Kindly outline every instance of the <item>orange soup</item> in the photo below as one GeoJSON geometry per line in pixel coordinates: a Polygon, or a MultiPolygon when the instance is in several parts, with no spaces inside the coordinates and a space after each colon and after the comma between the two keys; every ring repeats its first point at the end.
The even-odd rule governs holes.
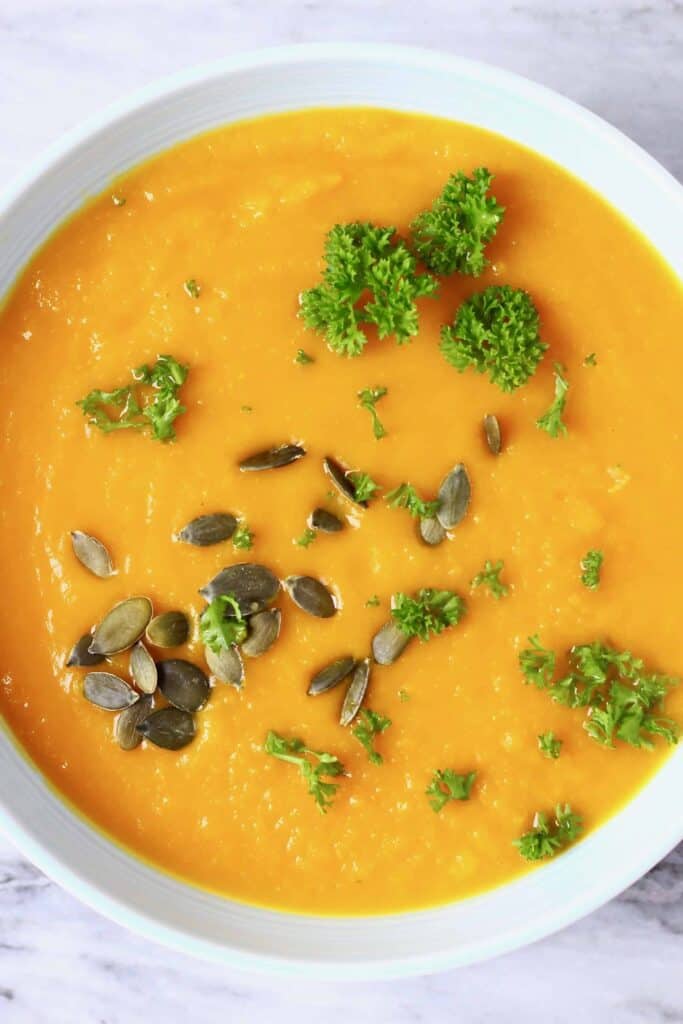
{"type": "MultiPolygon", "coordinates": [[[[382,110],[306,111],[232,125],[183,143],[126,174],[55,233],[26,268],[1,313],[0,558],[6,583],[0,650],[0,706],[13,733],[63,796],[114,839],[167,872],[241,901],[324,914],[389,912],[453,901],[508,881],[603,823],[649,779],[666,757],[683,711],[680,688],[659,701],[660,673],[682,674],[679,611],[683,603],[681,431],[676,419],[683,368],[681,289],[655,251],[602,199],[554,164],[506,139],[466,125],[382,110]],[[487,194],[506,210],[485,246],[484,273],[437,272],[438,293],[426,294],[427,268],[408,254],[407,278],[422,283],[413,335],[405,344],[361,321],[362,353],[345,358],[299,315],[303,295],[323,280],[325,237],[335,225],[393,226],[384,249],[413,244],[410,225],[439,195],[450,175],[482,167],[494,175],[487,194]],[[522,386],[506,391],[472,364],[461,372],[444,357],[439,333],[474,295],[494,286],[522,289],[539,314],[542,349],[522,386]],[[218,602],[212,627],[201,590],[222,568],[253,562],[289,583],[263,600],[276,641],[258,657],[242,653],[242,687],[219,681],[214,670],[221,651],[236,663],[255,608],[218,602]],[[130,650],[104,638],[97,665],[68,664],[73,644],[92,629],[111,634],[111,608],[136,596],[150,599],[154,614],[183,613],[157,623],[141,649],[131,678],[130,650]],[[323,468],[324,457],[372,479],[378,488],[363,505],[346,498],[323,468]],[[472,493],[445,529],[439,524],[439,488],[461,464],[472,493]],[[163,684],[130,727],[123,750],[116,709],[137,699],[131,681],[153,690],[155,672],[163,684]],[[168,353],[188,377],[154,388],[131,373],[168,353]],[[388,621],[409,641],[389,665],[370,663],[374,637],[388,621]],[[171,719],[150,716],[173,706],[189,661],[198,673],[200,700],[171,719]],[[353,670],[324,693],[307,693],[320,670],[344,656],[353,670]],[[244,471],[243,460],[284,445],[280,468],[244,471]],[[116,389],[119,404],[76,405],[96,389],[116,389]],[[156,427],[178,436],[158,441],[145,408],[169,400],[156,427]],[[420,513],[435,521],[440,544],[424,544],[418,533],[420,513]],[[129,417],[138,429],[100,430],[105,421],[129,417]],[[609,667],[600,680],[591,672],[588,654],[609,667]],[[177,750],[157,744],[180,742],[186,725],[195,737],[177,750]]],[[[362,274],[355,310],[399,301],[395,280],[378,300],[362,274]]],[[[364,478],[342,475],[340,486],[357,498],[364,478]]]]}

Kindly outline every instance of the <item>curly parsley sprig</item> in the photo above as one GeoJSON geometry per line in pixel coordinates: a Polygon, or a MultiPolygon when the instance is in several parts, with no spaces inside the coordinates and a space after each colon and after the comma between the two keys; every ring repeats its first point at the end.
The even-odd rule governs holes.
{"type": "Polygon", "coordinates": [[[321,813],[326,813],[339,787],[336,783],[325,781],[325,777],[334,778],[345,774],[344,766],[335,756],[325,752],[320,752],[307,747],[300,738],[287,739],[270,730],[267,735],[264,745],[264,752],[278,759],[296,765],[307,786],[308,793],[313,797],[321,813]]]}
{"type": "Polygon", "coordinates": [[[457,800],[462,801],[469,799],[472,787],[476,778],[476,772],[473,771],[465,774],[459,774],[450,768],[443,770],[435,770],[433,777],[425,792],[429,799],[430,804],[435,813],[439,813],[448,802],[457,800]]]}
{"type": "Polygon", "coordinates": [[[569,383],[564,374],[564,368],[560,363],[554,362],[554,399],[547,411],[537,419],[536,425],[547,433],[553,438],[563,437],[567,435],[568,429],[562,418],[567,400],[567,393],[569,389],[569,383]]]}
{"type": "Polygon", "coordinates": [[[247,635],[247,625],[242,614],[238,603],[234,596],[228,594],[215,596],[202,613],[199,620],[200,637],[204,645],[217,654],[223,650],[242,643],[247,635]]]}
{"type": "Polygon", "coordinates": [[[581,818],[573,813],[569,804],[555,806],[552,822],[544,812],[535,812],[532,828],[513,842],[525,860],[534,861],[552,857],[563,848],[578,839],[583,830],[581,818]]]}
{"type": "Polygon", "coordinates": [[[368,708],[363,708],[358,716],[357,723],[352,730],[352,734],[359,741],[366,751],[370,762],[376,765],[380,765],[384,762],[382,755],[374,749],[374,739],[388,729],[392,724],[392,720],[368,708]]]}
{"type": "Polygon", "coordinates": [[[422,588],[413,598],[403,593],[398,593],[393,596],[392,618],[400,630],[408,637],[416,637],[425,642],[431,635],[437,635],[447,628],[456,624],[460,621],[466,610],[465,600],[457,594],[449,590],[441,590],[430,588],[422,588]]]}

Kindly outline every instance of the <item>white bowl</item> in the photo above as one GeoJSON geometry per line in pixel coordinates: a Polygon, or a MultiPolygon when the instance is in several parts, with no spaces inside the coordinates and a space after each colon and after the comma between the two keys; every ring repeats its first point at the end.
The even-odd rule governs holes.
{"type": "MultiPolygon", "coordinates": [[[[209,895],[149,867],[100,834],[61,799],[6,732],[0,734],[0,823],[11,840],[41,869],[93,908],[150,938],[195,955],[234,966],[329,977],[366,978],[423,973],[487,958],[530,942],[563,927],[608,900],[650,868],[682,838],[683,749],[676,753],[627,807],[579,845],[537,871],[489,893],[434,910],[368,918],[319,918],[266,911],[209,895]]],[[[548,90],[496,68],[428,51],[373,45],[313,45],[252,53],[172,77],[122,102],[60,142],[10,190],[0,205],[0,296],[5,291],[35,249],[58,223],[115,176],[149,155],[213,126],[265,113],[313,106],[370,105],[422,112],[470,122],[512,138],[557,161],[602,194],[648,236],[672,267],[683,272],[683,192],[674,179],[643,151],[600,119],[548,90]]]]}

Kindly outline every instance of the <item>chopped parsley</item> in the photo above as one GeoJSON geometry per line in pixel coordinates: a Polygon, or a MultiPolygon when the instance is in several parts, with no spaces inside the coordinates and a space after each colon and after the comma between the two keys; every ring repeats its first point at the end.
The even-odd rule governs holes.
{"type": "Polygon", "coordinates": [[[538,736],[538,747],[543,756],[549,759],[557,759],[560,755],[562,745],[562,741],[556,738],[552,731],[548,731],[538,736]]]}
{"type": "Polygon", "coordinates": [[[584,586],[591,590],[597,589],[600,583],[601,570],[604,559],[604,555],[601,551],[594,549],[590,549],[586,554],[581,561],[580,565],[582,572],[581,577],[581,581],[584,586]]]}
{"type": "Polygon", "coordinates": [[[458,623],[466,611],[465,601],[453,591],[423,588],[413,598],[401,592],[393,596],[392,617],[399,629],[409,637],[417,637],[425,642],[431,634],[437,635],[447,628],[458,623]]]}
{"type": "Polygon", "coordinates": [[[307,353],[301,348],[299,348],[294,358],[294,362],[298,365],[307,365],[312,363],[315,361],[314,358],[307,353]]]}
{"type": "Polygon", "coordinates": [[[677,679],[646,671],[643,660],[626,651],[622,651],[597,641],[573,646],[568,653],[568,672],[555,681],[555,656],[553,652],[544,650],[536,638],[530,638],[534,646],[520,654],[519,661],[525,681],[547,691],[555,702],[571,708],[584,708],[588,711],[583,725],[590,737],[605,746],[614,747],[616,739],[638,748],[653,749],[655,736],[660,736],[672,746],[678,741],[679,729],[675,721],[657,714],[669,690],[678,683],[677,679]]]}
{"type": "Polygon", "coordinates": [[[582,834],[582,822],[580,817],[573,813],[569,804],[562,805],[558,804],[555,808],[552,822],[548,820],[548,816],[542,812],[535,812],[532,828],[513,842],[525,860],[532,861],[553,857],[560,850],[577,839],[582,834]]]}
{"type": "Polygon", "coordinates": [[[247,625],[243,617],[237,600],[231,595],[219,595],[214,598],[201,614],[199,621],[200,638],[204,645],[217,654],[227,648],[238,645],[244,641],[247,635],[247,625]]]}
{"type": "Polygon", "coordinates": [[[151,367],[144,364],[132,371],[134,382],[109,391],[94,389],[83,399],[76,403],[88,418],[88,422],[106,433],[124,429],[144,430],[150,428],[152,438],[165,442],[175,439],[174,420],[186,411],[177,396],[188,375],[188,367],[181,364],[172,356],[162,354],[151,367]],[[143,397],[140,390],[146,387],[152,389],[143,397]]]}
{"type": "Polygon", "coordinates": [[[378,607],[380,604],[380,599],[378,595],[372,595],[366,602],[366,607],[378,607]]]}
{"type": "Polygon", "coordinates": [[[564,368],[560,363],[554,362],[554,399],[548,410],[536,422],[536,426],[545,431],[553,438],[564,436],[569,432],[561,417],[565,409],[569,384],[564,375],[564,368]]]}
{"type": "Polygon", "coordinates": [[[344,774],[344,767],[335,756],[324,752],[319,752],[305,746],[302,740],[297,738],[287,739],[270,730],[267,735],[264,745],[264,751],[271,756],[297,766],[303,779],[306,783],[308,792],[312,795],[321,813],[325,813],[330,805],[339,787],[336,783],[325,781],[325,777],[334,778],[344,774]]]}
{"type": "Polygon", "coordinates": [[[417,298],[434,294],[438,284],[430,274],[417,274],[415,257],[402,240],[394,240],[395,228],[377,227],[369,223],[357,222],[333,227],[325,241],[325,267],[322,283],[302,293],[300,314],[308,327],[324,335],[329,347],[339,355],[358,356],[369,340],[362,327],[367,324],[375,325],[380,339],[393,334],[399,344],[405,343],[418,333],[417,298]]]}
{"type": "Polygon", "coordinates": [[[432,501],[426,501],[422,500],[413,486],[409,483],[403,483],[385,495],[385,499],[388,505],[393,508],[405,508],[413,517],[430,518],[435,515],[439,505],[438,500],[432,501]]]}
{"type": "Polygon", "coordinates": [[[471,179],[462,172],[451,175],[441,193],[433,203],[430,210],[420,213],[411,226],[414,248],[427,267],[436,274],[447,275],[456,272],[476,276],[480,275],[488,264],[484,251],[485,245],[493,238],[504,215],[504,209],[487,192],[493,178],[487,169],[480,167],[474,170],[471,179]]]}
{"type": "Polygon", "coordinates": [[[499,560],[494,563],[487,559],[483,570],[476,574],[471,583],[472,587],[486,586],[493,597],[497,600],[505,596],[509,593],[510,587],[499,579],[504,566],[503,560],[499,560]]]}
{"type": "Polygon", "coordinates": [[[359,403],[362,408],[368,411],[371,414],[374,437],[379,440],[386,436],[387,431],[380,420],[376,410],[376,403],[389,392],[386,387],[377,387],[375,388],[364,388],[358,392],[359,403]]]}
{"type": "Polygon", "coordinates": [[[458,800],[468,800],[476,777],[475,771],[464,774],[459,774],[449,768],[444,770],[436,770],[430,783],[425,792],[429,799],[430,804],[435,813],[439,813],[448,802],[458,800]]]}
{"type": "Polygon", "coordinates": [[[197,281],[193,278],[185,281],[183,287],[188,296],[194,299],[198,299],[201,293],[201,287],[197,281]]]}
{"type": "Polygon", "coordinates": [[[316,531],[309,527],[307,527],[300,536],[293,541],[296,545],[307,549],[315,540],[317,536],[316,531]]]}
{"type": "Polygon", "coordinates": [[[352,734],[356,737],[366,751],[370,762],[376,765],[381,765],[383,761],[382,755],[374,749],[374,738],[382,733],[392,725],[392,720],[367,708],[360,710],[357,723],[352,730],[352,734]]]}
{"type": "Polygon", "coordinates": [[[410,700],[410,694],[404,689],[400,689],[398,693],[399,700],[404,703],[410,700]]]}
{"type": "Polygon", "coordinates": [[[375,493],[381,489],[379,485],[366,473],[359,471],[351,471],[347,475],[355,490],[355,498],[358,503],[368,502],[374,497],[375,493]]]}
{"type": "Polygon", "coordinates": [[[504,285],[489,287],[473,295],[459,307],[454,324],[442,328],[440,349],[446,360],[461,373],[470,367],[481,373],[487,372],[491,380],[503,391],[512,391],[524,384],[535,371],[547,347],[539,338],[539,315],[529,294],[523,290],[504,285]]]}
{"type": "Polygon", "coordinates": [[[246,523],[243,522],[239,524],[232,537],[232,541],[233,547],[237,550],[250,550],[253,545],[253,534],[246,523]]]}
{"type": "Polygon", "coordinates": [[[595,352],[588,354],[584,359],[582,364],[586,367],[593,367],[597,365],[597,356],[595,352]]]}

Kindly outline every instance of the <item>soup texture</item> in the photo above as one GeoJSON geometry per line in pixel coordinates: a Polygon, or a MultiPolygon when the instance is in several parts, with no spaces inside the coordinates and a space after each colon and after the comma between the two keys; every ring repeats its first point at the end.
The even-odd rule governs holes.
{"type": "MultiPolygon", "coordinates": [[[[58,790],[97,826],[140,856],[183,879],[242,901],[321,914],[390,912],[453,901],[504,883],[530,868],[515,841],[546,813],[553,836],[555,807],[569,805],[588,833],[620,808],[655,772],[670,749],[664,736],[651,733],[652,750],[615,737],[611,748],[589,735],[590,707],[568,707],[528,681],[518,661],[531,636],[557,655],[559,679],[571,645],[599,642],[643,659],[648,672],[683,673],[680,640],[683,481],[678,406],[683,367],[680,285],[653,250],[605,201],[558,167],[513,142],[467,125],[378,110],[308,110],[229,126],[183,143],[129,172],[58,230],[26,268],[0,314],[0,556],[6,588],[0,632],[0,707],[12,732],[58,790]],[[329,618],[310,616],[282,590],[273,603],[283,613],[279,638],[267,653],[245,661],[242,689],[214,681],[191,743],[174,752],[148,741],[124,751],[113,738],[116,715],[83,698],[85,668],[66,664],[72,645],[120,600],[146,594],[158,613],[180,609],[191,621],[189,641],[174,649],[147,646],[156,660],[182,657],[208,673],[198,621],[207,603],[198,591],[224,566],[254,561],[279,577],[310,576],[325,583],[338,607],[329,618]],[[419,332],[405,345],[364,326],[368,341],[358,358],[341,357],[299,317],[299,295],[321,281],[325,235],[335,224],[393,225],[403,239],[452,174],[484,166],[494,175],[490,191],[505,209],[482,276],[440,275],[438,295],[418,298],[419,332]],[[475,291],[503,284],[528,291],[538,309],[546,352],[527,384],[505,393],[485,374],[451,367],[439,348],[439,331],[475,291]],[[348,681],[315,697],[306,693],[313,674],[339,657],[367,658],[374,634],[391,618],[391,596],[422,588],[453,590],[467,603],[460,621],[423,642],[414,638],[393,665],[372,665],[364,706],[377,714],[372,760],[356,733],[367,715],[343,727],[338,718],[348,681]],[[100,431],[76,403],[93,390],[130,384],[133,368],[153,364],[164,353],[188,368],[173,440],[163,444],[144,430],[100,431]],[[472,488],[467,514],[438,547],[422,544],[409,510],[386,501],[385,494],[408,482],[424,500],[434,500],[445,474],[463,462],[472,488]],[[253,547],[188,545],[176,536],[194,517],[228,511],[252,534],[253,547]],[[381,489],[364,509],[341,498],[322,469],[325,455],[369,475],[381,489]],[[71,531],[94,535],[108,547],[116,573],[98,579],[73,555],[71,531]],[[268,733],[337,758],[345,774],[315,775],[316,758],[289,748],[294,764],[263,751],[268,733]],[[240,460],[285,443],[302,445],[306,455],[281,468],[241,473],[240,460]],[[537,426],[562,378],[570,384],[558,437],[537,426]],[[338,533],[311,530],[308,516],[321,506],[345,525],[338,533]],[[358,392],[387,388],[373,406],[387,434],[378,439],[358,392]],[[482,425],[486,413],[498,417],[503,450],[492,455],[482,425]],[[589,550],[603,554],[597,587],[581,582],[589,550]],[[503,562],[493,587],[471,584],[487,562],[503,562]],[[331,785],[324,815],[314,795],[319,779],[331,785]]],[[[673,689],[658,715],[681,720],[683,695],[673,689]]],[[[127,651],[96,667],[129,678],[127,651]]]]}

